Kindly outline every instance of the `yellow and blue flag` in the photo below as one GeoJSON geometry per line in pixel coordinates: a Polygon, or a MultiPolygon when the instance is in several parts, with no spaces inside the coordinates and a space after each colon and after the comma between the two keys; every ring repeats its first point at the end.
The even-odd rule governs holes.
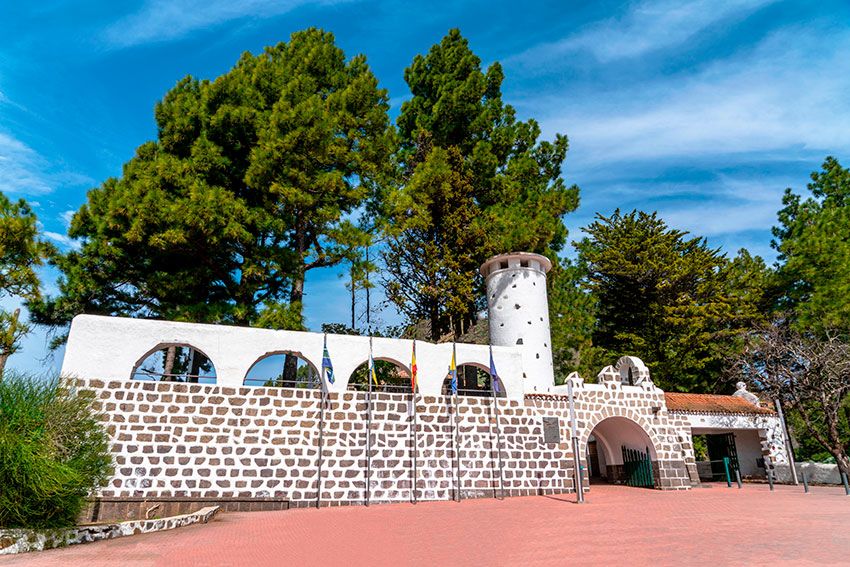
{"type": "Polygon", "coordinates": [[[327,380],[332,385],[335,381],[332,363],[331,362],[327,345],[327,337],[325,334],[324,340],[323,351],[322,366],[322,370],[327,380]]]}
{"type": "Polygon", "coordinates": [[[457,371],[455,350],[455,346],[453,343],[453,348],[451,362],[449,368],[449,374],[451,377],[451,391],[453,395],[457,393],[458,384],[457,377],[457,371]]]}

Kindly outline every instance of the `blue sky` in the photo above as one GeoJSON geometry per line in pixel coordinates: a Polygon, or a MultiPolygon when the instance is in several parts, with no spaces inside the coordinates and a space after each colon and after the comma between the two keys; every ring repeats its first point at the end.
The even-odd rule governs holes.
{"type": "MultiPolygon", "coordinates": [[[[243,51],[257,52],[308,26],[318,26],[333,32],[348,55],[364,53],[384,88],[389,89],[394,117],[407,94],[402,72],[416,53],[423,53],[452,27],[459,27],[486,65],[499,60],[505,67],[504,97],[525,118],[537,118],[547,138],[558,132],[568,134],[572,146],[562,172],[567,182],[581,186],[581,207],[565,219],[574,239],[597,212],[609,213],[616,208],[658,210],[670,225],[702,235],[731,254],[742,246],[773,261],[769,235],[785,186],[801,190],[827,154],[850,164],[850,6],[845,0],[720,0],[605,2],[415,2],[262,0],[146,0],[127,2],[45,0],[37,3],[3,2],[0,11],[0,192],[32,201],[47,237],[64,247],[75,245],[64,236],[70,215],[84,202],[86,191],[119,172],[139,144],[154,137],[153,104],[185,74],[211,79],[229,69],[243,51]]],[[[348,321],[348,300],[337,268],[309,276],[305,308],[308,326],[348,321]]],[[[44,333],[38,331],[26,339],[23,351],[10,359],[10,367],[36,369],[46,353],[44,333]]],[[[55,290],[55,273],[45,272],[46,290],[55,290]]],[[[386,323],[398,321],[389,308],[381,316],[386,323]]],[[[61,352],[46,364],[59,365],[61,352]]]]}

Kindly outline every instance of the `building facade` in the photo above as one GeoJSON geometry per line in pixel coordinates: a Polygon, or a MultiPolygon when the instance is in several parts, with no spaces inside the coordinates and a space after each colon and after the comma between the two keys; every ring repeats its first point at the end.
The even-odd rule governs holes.
{"type": "Polygon", "coordinates": [[[61,373],[92,393],[112,440],[115,472],[89,512],[92,520],[139,517],[155,507],[158,515],[183,511],[214,500],[228,509],[277,509],[291,507],[510,496],[570,492],[575,489],[570,416],[571,388],[583,486],[603,481],[666,489],[687,489],[712,475],[718,464],[697,463],[694,438],[709,439],[709,454],[722,455],[744,476],[761,476],[773,465],[786,462],[784,429],[775,414],[742,388],[733,397],[666,394],[653,384],[649,371],[641,360],[626,356],[600,371],[594,384],[573,373],[568,384],[554,384],[546,289],[547,258],[520,252],[490,258],[481,268],[487,284],[491,346],[416,342],[417,390],[405,392],[354,389],[355,372],[370,359],[388,361],[409,374],[414,343],[407,340],[258,329],[82,315],[73,320],[61,373]],[[467,395],[446,395],[446,375],[453,351],[459,364],[498,374],[497,386],[467,395]],[[287,388],[250,378],[272,356],[301,358],[304,371],[317,378],[287,388]],[[147,371],[146,361],[158,353],[174,353],[176,348],[191,353],[181,370],[175,370],[174,356],[159,375],[147,371]],[[332,379],[321,367],[325,348],[333,365],[332,379]]]}

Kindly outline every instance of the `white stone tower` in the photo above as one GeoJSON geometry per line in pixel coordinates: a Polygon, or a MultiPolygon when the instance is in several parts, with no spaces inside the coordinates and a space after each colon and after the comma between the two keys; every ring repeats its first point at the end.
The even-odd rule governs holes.
{"type": "Polygon", "coordinates": [[[524,377],[523,381],[526,392],[547,392],[554,384],[554,378],[546,278],[546,274],[552,267],[550,260],[542,255],[521,252],[497,255],[489,259],[481,266],[480,271],[485,278],[487,290],[489,328],[491,345],[518,347],[522,354],[524,377]]]}

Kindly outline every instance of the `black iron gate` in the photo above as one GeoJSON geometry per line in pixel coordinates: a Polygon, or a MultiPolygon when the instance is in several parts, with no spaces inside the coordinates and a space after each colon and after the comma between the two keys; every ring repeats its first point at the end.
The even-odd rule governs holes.
{"type": "Polygon", "coordinates": [[[728,458],[729,468],[728,474],[734,479],[735,471],[740,471],[734,433],[726,433],[724,434],[706,434],[706,440],[709,458],[711,462],[712,474],[713,480],[722,480],[727,479],[727,472],[725,469],[724,459],[728,458]]]}
{"type": "Polygon", "coordinates": [[[653,488],[655,484],[653,469],[648,447],[645,452],[628,448],[622,445],[622,451],[624,467],[625,482],[628,486],[653,488]]]}

